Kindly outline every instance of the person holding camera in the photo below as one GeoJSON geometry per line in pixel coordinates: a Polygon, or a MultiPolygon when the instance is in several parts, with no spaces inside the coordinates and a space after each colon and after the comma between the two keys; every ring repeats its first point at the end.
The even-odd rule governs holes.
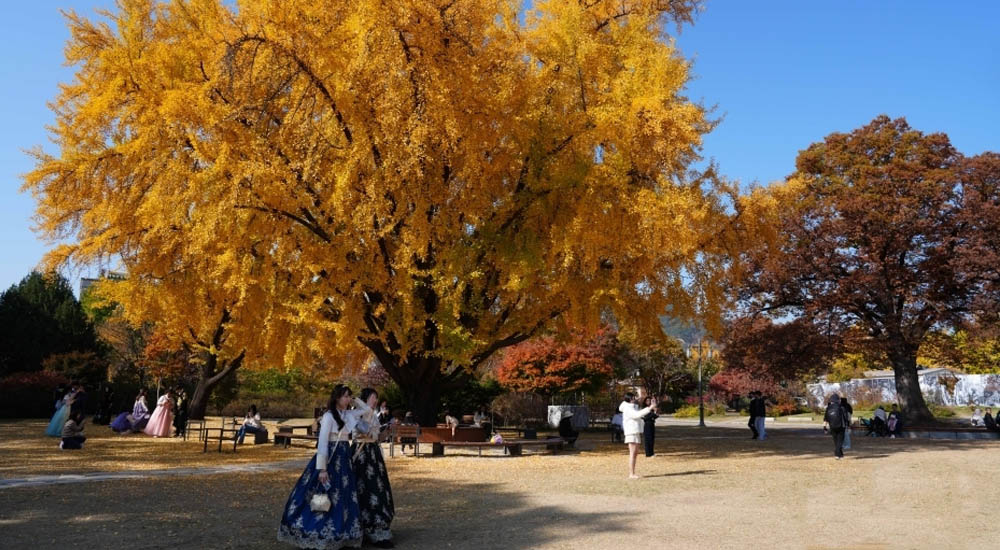
{"type": "Polygon", "coordinates": [[[624,441],[629,447],[629,479],[636,479],[640,477],[635,472],[636,460],[644,429],[643,417],[652,412],[657,412],[657,408],[654,404],[640,410],[636,403],[637,397],[634,393],[629,392],[624,395],[624,400],[619,406],[619,410],[622,415],[624,441]]]}

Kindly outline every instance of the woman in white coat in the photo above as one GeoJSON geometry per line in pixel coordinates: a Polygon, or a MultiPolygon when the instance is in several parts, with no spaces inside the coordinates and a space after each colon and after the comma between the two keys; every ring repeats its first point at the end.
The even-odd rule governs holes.
{"type": "Polygon", "coordinates": [[[656,406],[652,405],[643,409],[639,409],[635,402],[636,395],[630,392],[625,394],[624,400],[619,407],[622,417],[624,437],[624,441],[629,447],[629,479],[636,479],[640,477],[635,472],[636,461],[643,434],[643,417],[651,412],[656,411],[656,406]]]}

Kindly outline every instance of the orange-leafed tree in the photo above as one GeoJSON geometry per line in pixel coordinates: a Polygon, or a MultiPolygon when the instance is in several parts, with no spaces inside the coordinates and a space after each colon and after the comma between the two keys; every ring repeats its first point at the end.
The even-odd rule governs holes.
{"type": "Polygon", "coordinates": [[[887,360],[894,370],[898,401],[907,417],[914,422],[934,420],[919,387],[917,353],[932,330],[958,326],[976,316],[997,312],[996,258],[983,260],[999,249],[995,222],[996,204],[1000,170],[993,154],[983,154],[974,163],[963,156],[943,133],[926,134],[910,127],[904,119],[891,119],[884,115],[849,133],[835,133],[799,152],[795,173],[775,191],[783,197],[776,206],[775,226],[780,236],[772,246],[746,249],[754,255],[744,289],[749,308],[781,316],[799,317],[811,324],[843,330],[850,327],[864,331],[869,349],[887,360]]]}
{"type": "Polygon", "coordinates": [[[563,341],[551,336],[535,338],[512,347],[505,351],[496,373],[497,380],[504,387],[517,392],[538,394],[548,396],[580,392],[589,393],[601,388],[613,376],[615,353],[615,333],[605,328],[594,334],[577,331],[568,339],[563,341]]]}
{"type": "Polygon", "coordinates": [[[537,1],[525,14],[516,0],[413,0],[337,3],[291,0],[162,2],[127,0],[101,25],[71,14],[67,59],[78,71],[55,101],[54,155],[40,151],[24,186],[36,195],[41,233],[68,241],[48,255],[51,264],[119,259],[145,299],[200,306],[194,309],[151,307],[122,292],[125,310],[174,313],[204,329],[170,333],[249,364],[322,364],[336,372],[341,358],[365,347],[401,387],[420,422],[433,423],[440,395],[499,350],[568,324],[595,326],[610,311],[622,323],[658,332],[657,314],[668,310],[677,317],[716,316],[723,306],[723,272],[734,243],[723,243],[732,222],[716,181],[690,175],[704,134],[713,128],[704,108],[683,96],[690,66],[667,36],[667,28],[693,21],[697,0],[537,1]],[[213,323],[227,334],[221,349],[213,341],[213,323]]]}

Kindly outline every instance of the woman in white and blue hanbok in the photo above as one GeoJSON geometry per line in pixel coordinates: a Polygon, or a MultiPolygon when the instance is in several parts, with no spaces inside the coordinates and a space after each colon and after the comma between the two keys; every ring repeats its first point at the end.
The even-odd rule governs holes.
{"type": "Polygon", "coordinates": [[[363,535],[360,519],[356,479],[351,466],[350,443],[349,438],[357,423],[357,411],[347,410],[352,398],[350,389],[339,384],[332,392],[327,412],[322,417],[316,454],[308,464],[292,491],[285,506],[278,532],[278,540],[292,544],[299,548],[333,550],[345,547],[361,547],[363,535]],[[313,510],[311,504],[316,494],[325,494],[329,501],[327,510],[313,510]]]}
{"type": "Polygon", "coordinates": [[[366,539],[377,547],[391,549],[394,545],[390,528],[394,515],[394,506],[392,493],[387,471],[379,440],[380,426],[375,408],[378,396],[374,389],[366,388],[360,392],[360,399],[355,401],[359,413],[351,449],[352,463],[358,485],[358,494],[362,528],[366,539]]]}
{"type": "Polygon", "coordinates": [[[61,437],[64,426],[69,417],[70,409],[76,395],[75,388],[68,391],[57,403],[57,409],[51,420],[45,432],[47,436],[54,437],[61,437]]]}

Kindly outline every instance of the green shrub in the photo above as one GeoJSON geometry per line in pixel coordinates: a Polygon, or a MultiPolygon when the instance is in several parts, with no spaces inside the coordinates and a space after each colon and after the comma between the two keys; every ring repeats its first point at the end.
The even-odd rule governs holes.
{"type": "Polygon", "coordinates": [[[266,393],[240,392],[233,400],[228,402],[222,409],[222,416],[242,418],[246,413],[251,403],[256,405],[262,417],[283,419],[292,418],[312,418],[315,408],[325,407],[330,394],[323,392],[315,392],[300,391],[289,393],[266,393]]]}
{"type": "Polygon", "coordinates": [[[952,408],[944,406],[933,404],[929,404],[928,406],[932,414],[937,418],[949,418],[955,416],[955,412],[952,408]]]}

